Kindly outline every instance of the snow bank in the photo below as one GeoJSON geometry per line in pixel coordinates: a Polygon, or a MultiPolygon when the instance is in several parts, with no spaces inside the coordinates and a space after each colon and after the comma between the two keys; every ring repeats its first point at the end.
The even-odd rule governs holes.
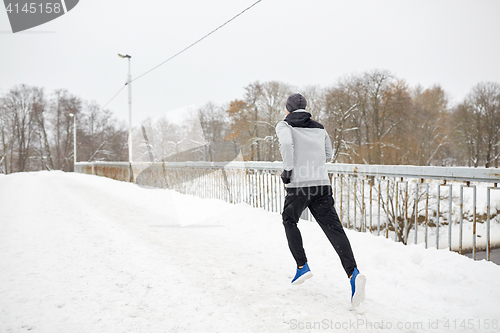
{"type": "Polygon", "coordinates": [[[432,331],[498,332],[500,296],[500,266],[484,261],[477,262],[446,250],[424,249],[423,245],[405,246],[384,238],[347,230],[360,269],[367,277],[367,300],[357,308],[350,307],[350,287],[339,260],[320,228],[314,223],[303,220],[300,224],[309,261],[314,277],[298,287],[289,285],[295,271],[294,262],[287,247],[280,215],[241,204],[233,205],[217,200],[202,199],[166,190],[147,188],[93,176],[58,172],[39,172],[0,176],[0,332],[303,332],[316,331],[425,332],[432,331]]]}

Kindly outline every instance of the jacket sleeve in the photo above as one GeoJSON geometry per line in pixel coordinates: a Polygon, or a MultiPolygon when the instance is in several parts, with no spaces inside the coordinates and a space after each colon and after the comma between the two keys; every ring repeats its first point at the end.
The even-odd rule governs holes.
{"type": "Polygon", "coordinates": [[[279,142],[279,147],[281,155],[283,160],[284,170],[292,170],[293,168],[294,155],[294,151],[292,135],[291,130],[288,124],[282,121],[277,124],[276,128],[276,132],[279,142]]]}
{"type": "Polygon", "coordinates": [[[329,162],[330,162],[331,158],[332,158],[333,154],[332,144],[330,138],[328,134],[325,129],[325,145],[326,161],[329,162]]]}

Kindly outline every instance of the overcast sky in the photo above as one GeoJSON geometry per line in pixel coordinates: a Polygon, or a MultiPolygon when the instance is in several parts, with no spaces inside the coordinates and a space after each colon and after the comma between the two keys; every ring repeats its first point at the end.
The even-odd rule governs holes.
{"type": "MultiPolygon", "coordinates": [[[[341,77],[374,69],[386,69],[412,86],[420,84],[427,88],[438,83],[448,92],[452,102],[461,101],[474,85],[482,81],[500,81],[500,1],[468,0],[390,0],[263,0],[254,7],[186,52],[132,83],[134,126],[144,120],[187,105],[202,105],[209,101],[222,104],[243,96],[245,86],[252,82],[276,80],[302,87],[309,85],[331,86],[341,77]]],[[[170,57],[243,10],[257,0],[134,0],[81,0],[75,8],[58,19],[20,33],[12,34],[6,11],[0,8],[0,93],[4,93],[18,83],[44,87],[48,93],[61,87],[85,100],[94,100],[103,105],[125,84],[127,73],[127,61],[118,57],[116,53],[129,53],[132,57],[132,78],[136,77],[170,57]]],[[[123,90],[108,106],[120,120],[127,120],[127,88],[123,90]]]]}

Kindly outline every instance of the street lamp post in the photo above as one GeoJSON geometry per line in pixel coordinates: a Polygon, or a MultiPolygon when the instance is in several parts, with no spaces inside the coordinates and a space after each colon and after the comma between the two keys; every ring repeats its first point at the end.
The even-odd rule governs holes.
{"type": "Polygon", "coordinates": [[[74,169],[75,171],[77,160],[77,153],[76,146],[77,148],[76,139],[76,115],[75,115],[72,113],[71,113],[68,115],[74,119],[74,169]]]}
{"type": "Polygon", "coordinates": [[[131,87],[131,61],[130,63],[131,56],[127,54],[128,55],[117,54],[122,58],[127,58],[128,60],[128,75],[127,79],[128,91],[129,116],[129,133],[128,137],[129,155],[129,163],[133,162],[132,161],[132,135],[131,131],[132,111],[132,101],[131,92],[132,94],[131,87]]]}

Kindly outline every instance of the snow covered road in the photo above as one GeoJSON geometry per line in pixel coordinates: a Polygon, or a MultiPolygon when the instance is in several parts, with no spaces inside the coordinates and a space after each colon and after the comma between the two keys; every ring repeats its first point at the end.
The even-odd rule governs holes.
{"type": "Polygon", "coordinates": [[[499,332],[500,266],[483,261],[477,262],[446,250],[425,249],[420,245],[405,246],[383,238],[347,230],[360,270],[368,277],[366,302],[354,309],[350,305],[350,284],[335,253],[317,225],[303,220],[300,224],[309,261],[314,277],[302,285],[292,287],[289,282],[295,272],[294,262],[288,250],[279,214],[253,208],[244,204],[233,205],[217,200],[202,199],[166,190],[147,188],[93,176],[58,172],[39,172],[0,176],[0,332],[307,332],[311,331],[422,332],[499,332]]]}

